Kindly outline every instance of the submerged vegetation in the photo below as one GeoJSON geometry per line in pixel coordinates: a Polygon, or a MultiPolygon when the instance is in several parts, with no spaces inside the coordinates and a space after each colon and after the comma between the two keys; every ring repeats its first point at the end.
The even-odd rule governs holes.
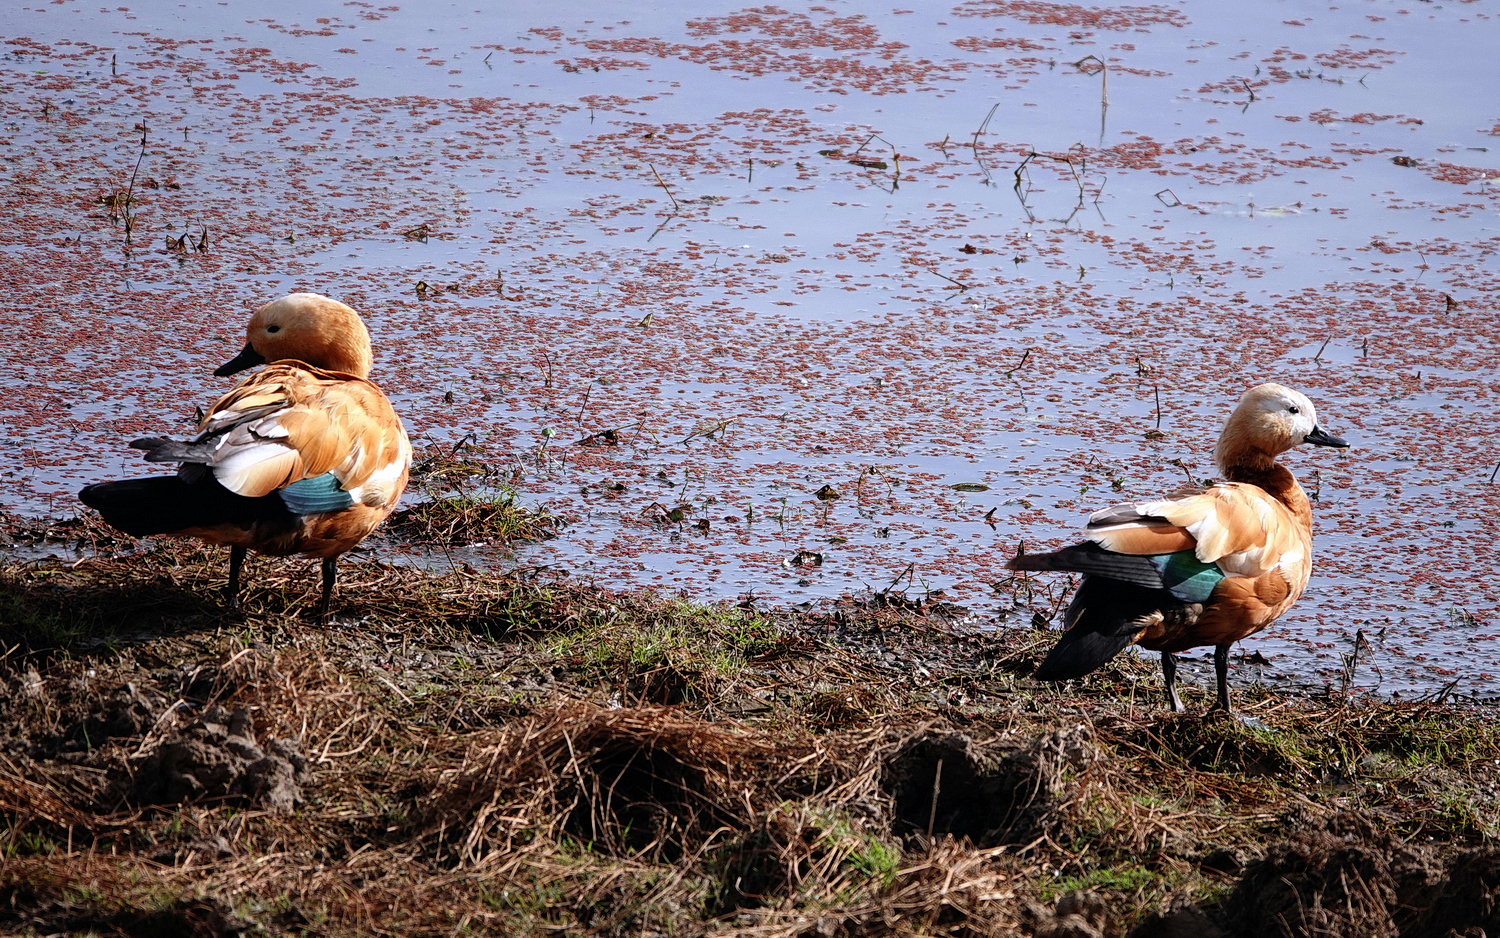
{"type": "Polygon", "coordinates": [[[570,581],[348,563],[329,629],[308,622],[317,587],[308,562],[261,559],[241,614],[219,605],[223,558],[193,544],[165,543],[125,557],[13,564],[0,571],[0,726],[0,929],[10,933],[657,935],[1433,935],[1500,931],[1499,727],[1491,710],[1440,702],[1285,696],[1247,687],[1236,698],[1253,725],[1205,713],[1208,693],[1188,687],[1186,714],[1166,712],[1153,660],[1124,657],[1084,683],[1042,686],[1024,677],[1051,639],[1047,630],[958,631],[934,610],[851,600],[803,611],[702,604],[652,592],[613,592],[570,581]]]}

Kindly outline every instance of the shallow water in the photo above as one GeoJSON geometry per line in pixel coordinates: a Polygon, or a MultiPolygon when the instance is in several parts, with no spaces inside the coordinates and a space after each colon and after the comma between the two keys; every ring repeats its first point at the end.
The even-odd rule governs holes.
{"type": "Polygon", "coordinates": [[[1496,533],[1497,273],[1500,118],[1491,99],[1493,17],[1482,4],[1370,2],[1347,6],[1187,4],[1098,8],[998,1],[905,11],[852,2],[779,8],[697,3],[692,17],[627,3],[469,4],[405,9],[364,3],[267,3],[251,18],[231,5],[159,3],[107,10],[72,0],[0,12],[8,218],[0,242],[11,277],[5,304],[3,508],[29,515],[71,513],[80,483],[143,471],[124,442],[145,432],[187,432],[194,410],[228,386],[209,372],[238,349],[246,312],[283,291],[309,288],[345,299],[366,313],[377,342],[377,372],[420,446],[444,452],[464,442],[509,467],[525,497],[576,520],[556,539],[487,562],[549,567],[604,581],[791,603],[895,585],[914,598],[936,589],[987,628],[1017,620],[992,586],[1015,547],[1060,544],[1092,509],[1210,476],[1217,427],[1244,387],[1270,378],[1305,390],[1351,451],[1299,450],[1287,459],[1317,497],[1315,578],[1302,602],[1275,627],[1238,647],[1265,655],[1264,680],[1334,685],[1358,629],[1371,641],[1353,683],[1385,693],[1428,693],[1456,679],[1459,693],[1493,697],[1500,686],[1500,591],[1488,576],[1496,533]],[[134,195],[131,243],[111,195],[134,195]],[[618,446],[576,444],[618,427],[618,446]],[[675,505],[690,506],[683,524],[656,520],[675,505]]]}

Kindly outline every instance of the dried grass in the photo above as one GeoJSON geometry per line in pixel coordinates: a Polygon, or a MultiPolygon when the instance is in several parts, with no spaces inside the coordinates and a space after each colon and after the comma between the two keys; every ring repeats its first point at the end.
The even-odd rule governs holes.
{"type": "Polygon", "coordinates": [[[1040,633],[952,634],[935,618],[847,603],[803,613],[697,606],[663,595],[608,593],[574,584],[349,562],[331,629],[306,624],[316,580],[302,562],[260,562],[242,615],[218,606],[223,560],[214,552],[178,543],[124,557],[14,564],[0,571],[0,812],[0,931],[215,935],[252,931],[371,935],[1106,935],[1207,913],[1232,935],[1249,910],[1271,910],[1286,930],[1425,935],[1424,928],[1488,927],[1497,884],[1492,763],[1500,754],[1493,715],[1451,705],[1301,700],[1242,691],[1241,704],[1276,729],[1268,734],[1206,715],[1161,713],[1123,689],[1152,672],[1128,661],[1090,684],[1040,690],[1015,673],[1040,633]],[[153,805],[136,782],[156,752],[217,714],[237,714],[256,747],[286,740],[311,767],[297,810],[280,814],[243,790],[153,805]],[[1352,806],[1364,827],[1338,819],[1352,806]]]}

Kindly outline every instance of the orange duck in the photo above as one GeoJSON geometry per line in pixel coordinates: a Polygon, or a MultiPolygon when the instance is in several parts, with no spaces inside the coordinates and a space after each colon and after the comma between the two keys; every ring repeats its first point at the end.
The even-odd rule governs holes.
{"type": "Polygon", "coordinates": [[[1311,561],[1311,514],[1309,500],[1291,472],[1276,457],[1300,443],[1346,448],[1347,442],[1320,429],[1312,402],[1305,395],[1272,382],[1249,389],[1242,397],[1221,434],[1214,455],[1225,482],[1158,500],[1109,508],[1091,515],[1084,542],[1050,553],[1018,555],[1008,563],[1011,570],[1080,572],[1083,579],[1065,614],[1065,633],[1033,675],[1041,680],[1069,680],[1095,671],[1131,643],[1161,652],[1168,703],[1175,712],[1183,708],[1175,687],[1176,651],[1213,644],[1219,709],[1229,711],[1228,653],[1232,643],[1267,627],[1293,605],[1308,584],[1311,561]]]}
{"type": "Polygon", "coordinates": [[[100,483],[85,487],[78,496],[114,527],[133,536],[165,535],[193,537],[231,547],[227,595],[230,606],[237,607],[240,569],[247,549],[278,556],[297,554],[323,559],[320,619],[327,620],[335,580],[337,557],[363,540],[394,510],[408,480],[412,452],[404,428],[385,395],[368,378],[371,365],[370,337],[358,314],[347,305],[317,294],[298,292],[266,304],[251,317],[245,350],[214,373],[223,377],[260,364],[270,363],[218,400],[203,419],[197,436],[186,442],[157,438],[137,439],[128,445],[146,452],[147,461],[179,463],[177,474],[100,483]]]}

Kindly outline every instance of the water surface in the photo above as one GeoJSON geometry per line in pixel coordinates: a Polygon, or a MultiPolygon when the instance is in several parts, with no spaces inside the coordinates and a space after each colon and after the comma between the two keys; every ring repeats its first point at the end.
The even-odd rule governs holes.
{"type": "Polygon", "coordinates": [[[512,555],[477,549],[488,564],[549,567],[606,583],[680,589],[695,597],[799,602],[891,587],[964,605],[975,627],[1007,627],[1030,616],[993,588],[1020,543],[1037,550],[1070,539],[1089,510],[1212,476],[1211,444],[1243,388],[1271,379],[1305,390],[1350,451],[1295,451],[1287,459],[1316,498],[1316,569],[1308,594],[1276,627],[1238,647],[1265,655],[1264,679],[1335,684],[1358,631],[1371,643],[1353,682],[1384,693],[1496,694],[1500,668],[1494,564],[1497,371],[1496,263],[1500,117],[1491,97],[1493,16],[1483,3],[1074,5],[996,0],[910,10],[855,1],[784,7],[704,2],[691,15],[629,3],[376,5],[372,3],[150,4],[34,3],[0,14],[7,294],[2,508],[27,515],[71,514],[81,483],[144,471],[124,442],[144,433],[189,432],[194,410],[228,387],[209,372],[238,349],[247,312],[280,292],[309,288],[349,301],[367,315],[378,346],[376,372],[426,453],[465,451],[500,464],[528,500],[574,519],[560,537],[512,555]]]}

